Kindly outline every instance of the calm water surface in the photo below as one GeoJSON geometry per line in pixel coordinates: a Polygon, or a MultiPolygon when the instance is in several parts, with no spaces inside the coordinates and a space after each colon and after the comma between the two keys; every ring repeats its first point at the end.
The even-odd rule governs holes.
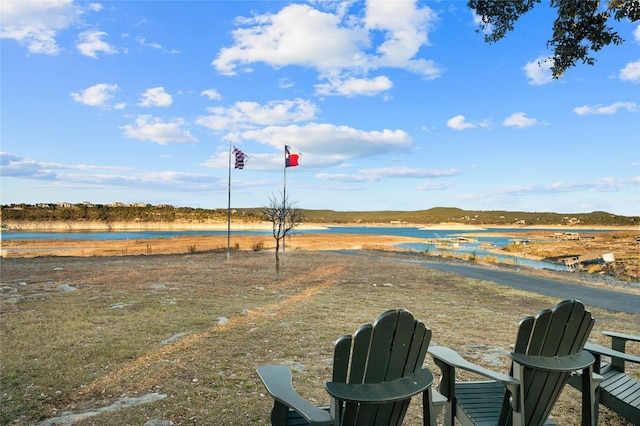
{"type": "MultiPolygon", "coordinates": [[[[0,233],[2,239],[6,240],[25,239],[72,239],[117,240],[167,238],[182,236],[190,236],[227,235],[227,229],[223,230],[183,230],[161,231],[88,231],[56,232],[4,231],[0,233]]],[[[433,238],[464,234],[471,234],[479,240],[504,245],[508,242],[509,238],[497,237],[482,237],[482,234],[504,232],[512,233],[533,231],[529,229],[514,228],[481,230],[431,230],[411,227],[334,227],[329,226],[325,229],[301,230],[296,230],[294,234],[340,233],[403,236],[421,238],[433,238]]],[[[271,235],[271,230],[246,230],[238,231],[231,229],[232,235],[271,235]]],[[[536,229],[535,231],[555,232],[574,231],[569,229],[565,230],[559,229],[536,229]]],[[[581,232],[604,232],[593,230],[581,230],[581,232]]]]}

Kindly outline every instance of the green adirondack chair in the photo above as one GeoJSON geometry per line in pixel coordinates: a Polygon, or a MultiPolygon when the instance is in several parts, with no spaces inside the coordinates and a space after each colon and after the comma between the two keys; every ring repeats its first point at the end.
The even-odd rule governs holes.
{"type": "Polygon", "coordinates": [[[285,365],[260,366],[256,371],[274,401],[271,417],[272,425],[385,425],[401,425],[412,396],[422,393],[425,413],[424,425],[435,425],[436,414],[431,405],[433,376],[429,370],[422,367],[431,337],[431,330],[404,309],[383,312],[374,323],[360,326],[354,335],[345,335],[337,340],[334,351],[332,380],[324,385],[332,400],[329,406],[317,407],[309,403],[297,394],[292,385],[292,374],[285,365]]]}
{"type": "MultiPolygon", "coordinates": [[[[598,410],[598,403],[602,404],[636,425],[640,425],[640,383],[625,372],[625,361],[640,364],[640,357],[625,352],[626,342],[640,342],[640,336],[605,331],[601,333],[612,338],[612,349],[593,344],[586,344],[584,348],[594,355],[595,359],[594,368],[595,372],[601,375],[603,379],[597,391],[598,397],[595,402],[595,410],[598,410]],[[603,361],[602,356],[610,358],[610,362],[603,361]]],[[[582,380],[578,377],[573,377],[569,383],[577,389],[582,389],[582,380]]]]}
{"type": "Polygon", "coordinates": [[[497,373],[469,362],[449,348],[435,346],[428,349],[442,373],[439,390],[447,399],[445,419],[445,425],[453,425],[456,418],[461,425],[489,425],[493,426],[522,425],[531,426],[549,424],[555,424],[548,417],[570,374],[577,370],[582,371],[585,382],[583,397],[582,425],[597,425],[597,414],[592,407],[597,383],[592,374],[594,357],[583,349],[595,321],[580,301],[566,300],[551,309],[543,310],[534,317],[527,317],[521,320],[514,348],[511,354],[512,362],[510,374],[497,373]],[[487,377],[489,381],[455,382],[456,367],[487,377]]]}

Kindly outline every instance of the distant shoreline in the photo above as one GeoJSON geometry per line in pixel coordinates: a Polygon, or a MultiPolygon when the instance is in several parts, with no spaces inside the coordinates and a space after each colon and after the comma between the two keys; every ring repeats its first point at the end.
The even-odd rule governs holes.
{"type": "MultiPolygon", "coordinates": [[[[11,220],[2,222],[2,231],[62,232],[75,231],[179,231],[185,230],[206,231],[226,230],[229,226],[227,222],[113,222],[109,223],[94,221],[90,222],[32,221],[18,221],[11,220]]],[[[579,230],[590,229],[601,230],[640,231],[640,226],[624,226],[548,225],[495,225],[491,224],[475,225],[445,222],[436,224],[400,223],[356,223],[302,223],[295,228],[299,230],[320,230],[329,228],[350,227],[369,227],[373,228],[392,227],[409,227],[428,230],[454,230],[467,231],[511,229],[530,230],[534,231],[540,229],[572,229],[579,230]]],[[[234,230],[270,230],[273,224],[265,222],[231,222],[230,226],[234,230]]]]}

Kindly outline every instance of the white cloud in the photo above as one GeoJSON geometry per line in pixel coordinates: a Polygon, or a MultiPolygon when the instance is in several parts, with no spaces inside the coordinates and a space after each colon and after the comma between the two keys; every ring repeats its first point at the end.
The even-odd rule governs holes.
{"type": "Polygon", "coordinates": [[[357,174],[341,173],[320,173],[313,175],[316,179],[325,181],[334,182],[344,182],[348,183],[367,182],[371,182],[370,177],[362,175],[357,174]]]}
{"type": "Polygon", "coordinates": [[[529,85],[542,85],[547,84],[553,81],[553,76],[550,68],[553,66],[554,62],[552,58],[540,56],[533,61],[529,62],[522,68],[525,72],[525,74],[529,81],[529,85]]]}
{"type": "Polygon", "coordinates": [[[81,9],[70,0],[29,1],[19,0],[5,0],[0,3],[0,12],[2,16],[2,25],[0,25],[0,38],[14,39],[24,46],[32,53],[39,54],[57,54],[60,49],[55,39],[58,33],[65,30],[74,24],[81,14],[81,9]]]}
{"type": "Polygon", "coordinates": [[[180,119],[174,119],[168,122],[164,122],[160,119],[149,115],[139,115],[135,121],[135,125],[127,125],[123,127],[125,137],[135,139],[152,141],[162,145],[166,145],[170,143],[195,143],[199,141],[191,135],[189,131],[181,128],[184,124],[184,120],[180,119]]]}
{"type": "Polygon", "coordinates": [[[273,101],[263,105],[255,102],[237,102],[231,108],[217,107],[213,107],[206,109],[210,114],[206,116],[198,118],[196,123],[215,130],[231,130],[241,128],[285,124],[303,121],[309,121],[315,118],[318,111],[317,106],[312,102],[300,99],[295,100],[273,101]]]}
{"type": "Polygon", "coordinates": [[[444,190],[452,186],[453,185],[449,183],[439,182],[429,181],[425,181],[416,187],[416,190],[444,190]]]}
{"type": "Polygon", "coordinates": [[[5,152],[0,152],[0,172],[3,176],[52,182],[60,188],[62,184],[67,187],[89,189],[98,188],[102,189],[110,187],[117,188],[135,188],[139,190],[163,191],[172,190],[182,192],[209,192],[219,188],[220,177],[208,175],[171,171],[151,172],[116,166],[110,166],[78,165],[40,162],[5,152]]]}
{"type": "Polygon", "coordinates": [[[220,100],[222,97],[220,93],[217,90],[213,89],[208,89],[201,92],[200,95],[206,97],[210,100],[220,100]]]}
{"type": "Polygon", "coordinates": [[[447,121],[447,126],[455,130],[462,130],[476,127],[474,124],[466,122],[466,118],[462,115],[458,115],[448,120],[447,121]]]}
{"type": "Polygon", "coordinates": [[[289,78],[285,77],[284,78],[280,78],[278,81],[278,87],[283,89],[287,89],[292,87],[295,85],[289,78]]]}
{"type": "Polygon", "coordinates": [[[146,90],[144,94],[142,95],[141,100],[138,104],[140,106],[147,107],[151,107],[155,106],[160,107],[167,107],[171,105],[173,101],[172,96],[164,91],[164,87],[154,87],[146,90]]]}
{"type": "MultiPolygon", "coordinates": [[[[330,81],[317,86],[319,93],[353,96],[358,94],[371,95],[391,88],[392,84],[387,77],[368,78],[367,73],[371,70],[385,67],[402,69],[419,74],[429,79],[438,77],[442,72],[432,61],[417,57],[420,48],[428,44],[428,31],[436,18],[435,13],[428,7],[417,8],[415,1],[390,2],[368,1],[364,18],[359,14],[348,15],[345,5],[350,6],[357,3],[344,4],[337,13],[328,13],[304,4],[290,4],[274,14],[255,15],[251,18],[238,18],[236,22],[239,28],[233,31],[234,45],[221,49],[212,63],[221,74],[234,75],[239,66],[246,66],[252,63],[262,62],[274,67],[294,65],[317,69],[320,80],[330,81]]],[[[315,5],[329,7],[330,3],[319,2],[315,5]]]]}
{"type": "Polygon", "coordinates": [[[638,106],[636,102],[616,102],[612,104],[605,106],[601,105],[597,105],[591,106],[586,105],[579,107],[574,108],[574,112],[575,112],[579,115],[602,114],[610,115],[615,114],[619,111],[617,110],[625,109],[630,112],[634,112],[638,110],[638,106]]]}
{"type": "Polygon", "coordinates": [[[555,182],[545,185],[525,185],[506,187],[498,190],[499,194],[508,195],[550,194],[581,191],[602,192],[616,192],[632,185],[638,185],[640,182],[640,175],[627,178],[618,178],[608,177],[584,181],[562,182],[555,182]]]}
{"type": "Polygon", "coordinates": [[[439,170],[421,169],[405,167],[387,167],[381,168],[362,169],[353,174],[343,173],[319,173],[314,176],[322,180],[340,182],[376,182],[388,178],[435,178],[453,176],[459,174],[459,170],[452,169],[446,170],[439,170]]]}
{"type": "Polygon", "coordinates": [[[97,166],[81,164],[75,165],[71,165],[58,163],[40,162],[28,158],[20,157],[14,154],[7,152],[0,152],[0,174],[3,176],[17,177],[33,179],[53,179],[59,176],[58,170],[87,172],[91,171],[110,172],[121,172],[129,169],[118,166],[97,166]]]}
{"type": "Polygon", "coordinates": [[[365,169],[361,169],[360,173],[367,175],[379,177],[389,177],[412,178],[434,178],[446,176],[451,176],[459,174],[459,170],[455,169],[448,169],[444,170],[436,169],[420,169],[401,166],[399,167],[389,167],[365,169]]]}
{"type": "Polygon", "coordinates": [[[159,43],[153,42],[147,42],[146,38],[141,36],[139,36],[135,38],[137,39],[136,40],[140,45],[153,48],[156,49],[162,49],[162,47],[159,43]]]}
{"type": "Polygon", "coordinates": [[[429,7],[417,8],[415,2],[409,1],[396,2],[369,0],[366,7],[366,15],[364,21],[367,29],[381,32],[385,40],[376,49],[377,56],[372,57],[370,66],[374,68],[385,67],[394,67],[406,69],[430,78],[438,77],[439,71],[434,66],[433,62],[415,57],[421,47],[428,44],[428,33],[437,17],[429,7]]]}
{"type": "Polygon", "coordinates": [[[640,23],[633,32],[634,36],[636,42],[640,43],[640,23]]]}
{"type": "Polygon", "coordinates": [[[522,112],[516,112],[511,115],[504,120],[503,125],[506,126],[520,127],[521,128],[530,127],[538,124],[538,120],[531,118],[526,117],[526,113],[522,112]]]}
{"type": "Polygon", "coordinates": [[[119,90],[118,86],[115,84],[109,84],[104,83],[100,84],[97,84],[77,93],[71,93],[72,98],[77,102],[92,106],[104,106],[107,102],[109,100],[113,98],[113,93],[119,90]]]}
{"type": "Polygon", "coordinates": [[[483,128],[487,128],[491,127],[491,122],[488,120],[484,120],[477,122],[470,122],[466,121],[466,118],[462,115],[458,115],[446,121],[448,127],[458,131],[473,128],[479,127],[483,128]]]}
{"type": "Polygon", "coordinates": [[[76,46],[82,55],[97,59],[98,53],[103,53],[108,55],[112,55],[119,52],[101,38],[108,36],[107,33],[100,31],[85,31],[79,34],[76,46]]]}
{"type": "Polygon", "coordinates": [[[325,84],[320,84],[316,85],[316,93],[320,95],[337,95],[350,97],[356,95],[364,95],[371,96],[388,90],[394,85],[389,78],[385,76],[379,76],[372,79],[360,78],[348,78],[344,80],[335,80],[325,84]]]}
{"type": "Polygon", "coordinates": [[[174,49],[167,49],[163,47],[160,43],[147,41],[145,37],[141,36],[135,37],[135,41],[142,46],[147,47],[154,49],[161,50],[166,53],[175,54],[180,53],[178,50],[174,49]]]}
{"type": "Polygon", "coordinates": [[[640,83],[640,61],[635,61],[637,62],[632,62],[628,63],[625,67],[620,70],[619,79],[626,81],[630,81],[636,83],[640,83]]]}
{"type": "Polygon", "coordinates": [[[282,151],[284,143],[295,146],[304,156],[305,164],[321,167],[339,164],[347,160],[369,157],[403,151],[411,146],[411,137],[405,131],[385,129],[381,131],[368,131],[360,130],[347,126],[338,126],[331,124],[308,123],[304,125],[272,126],[257,130],[249,130],[237,133],[235,137],[239,140],[253,140],[282,151]]]}
{"type": "Polygon", "coordinates": [[[341,28],[339,18],[332,14],[322,12],[307,5],[293,4],[283,8],[276,14],[257,15],[252,18],[238,19],[237,23],[246,27],[233,31],[234,46],[221,49],[217,57],[212,63],[221,74],[235,74],[237,65],[261,62],[277,67],[292,65],[308,66],[326,70],[336,68],[364,65],[367,59],[362,55],[360,46],[367,43],[366,32],[353,28],[341,28]]]}
{"type": "Polygon", "coordinates": [[[31,159],[19,157],[19,156],[6,152],[0,152],[0,172],[2,176],[9,177],[16,177],[40,179],[46,179],[56,175],[49,169],[31,159]]]}

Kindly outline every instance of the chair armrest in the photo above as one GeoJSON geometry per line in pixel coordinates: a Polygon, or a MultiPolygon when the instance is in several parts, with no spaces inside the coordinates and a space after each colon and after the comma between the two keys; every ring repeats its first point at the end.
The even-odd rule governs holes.
{"type": "Polygon", "coordinates": [[[407,399],[429,388],[433,382],[433,375],[428,369],[421,369],[412,375],[391,381],[376,383],[355,384],[332,382],[328,382],[324,385],[328,393],[337,400],[354,403],[377,404],[381,404],[399,401],[407,399]]]}
{"type": "Polygon", "coordinates": [[[430,346],[428,352],[435,358],[451,366],[469,371],[483,376],[506,385],[518,385],[520,381],[510,376],[496,372],[477,365],[470,362],[461,357],[457,352],[449,348],[440,346],[430,346]]]}
{"type": "Polygon", "coordinates": [[[620,333],[609,331],[603,331],[602,334],[610,337],[625,340],[631,341],[640,342],[640,336],[620,333]]]}
{"type": "Polygon", "coordinates": [[[595,360],[594,356],[587,351],[583,350],[576,354],[556,357],[549,357],[535,356],[519,353],[511,353],[511,356],[514,361],[522,365],[527,367],[549,371],[562,372],[568,372],[577,370],[581,370],[593,364],[595,360]]]}
{"type": "Polygon", "coordinates": [[[599,345],[586,343],[584,349],[594,354],[604,355],[610,357],[615,358],[619,358],[629,362],[640,363],[640,356],[637,356],[623,352],[621,352],[599,345]]]}
{"type": "Polygon", "coordinates": [[[268,366],[262,366],[257,369],[257,373],[269,394],[277,401],[294,410],[306,419],[310,424],[317,425],[331,425],[335,421],[329,413],[305,401],[294,389],[292,385],[292,374],[288,367],[281,365],[270,365],[268,366]]]}

